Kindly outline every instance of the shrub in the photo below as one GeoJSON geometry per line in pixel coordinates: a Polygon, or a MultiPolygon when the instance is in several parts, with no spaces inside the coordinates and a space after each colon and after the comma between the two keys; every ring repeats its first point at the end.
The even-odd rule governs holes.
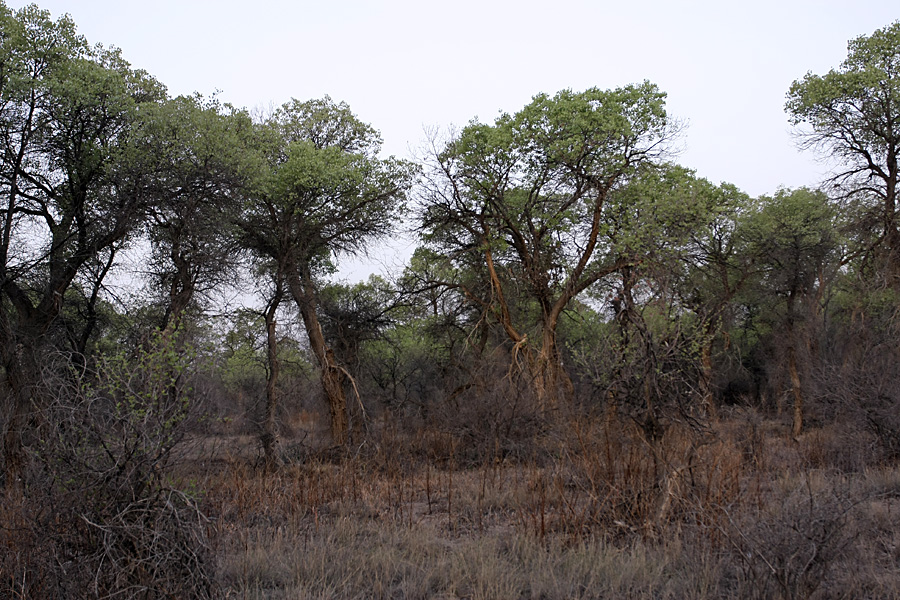
{"type": "Polygon", "coordinates": [[[21,597],[166,598],[210,598],[217,594],[212,578],[212,555],[206,535],[207,520],[198,507],[196,494],[173,485],[172,468],[191,417],[189,355],[178,351],[164,335],[134,356],[117,355],[102,360],[94,373],[69,371],[63,376],[46,375],[42,438],[13,510],[20,527],[2,532],[13,552],[0,565],[5,574],[0,583],[0,596],[14,592],[21,597]]]}

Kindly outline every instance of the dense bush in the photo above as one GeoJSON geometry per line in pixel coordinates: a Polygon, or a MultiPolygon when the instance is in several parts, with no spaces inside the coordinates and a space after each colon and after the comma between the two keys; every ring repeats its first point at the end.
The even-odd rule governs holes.
{"type": "Polygon", "coordinates": [[[200,491],[178,481],[175,467],[185,446],[185,435],[192,421],[191,355],[176,351],[168,338],[161,336],[133,356],[118,354],[102,360],[94,372],[78,371],[50,364],[45,370],[39,444],[34,444],[31,464],[18,491],[10,493],[5,511],[14,519],[0,534],[15,550],[0,560],[6,594],[52,598],[209,598],[217,595],[213,579],[207,520],[198,505],[200,491]]]}

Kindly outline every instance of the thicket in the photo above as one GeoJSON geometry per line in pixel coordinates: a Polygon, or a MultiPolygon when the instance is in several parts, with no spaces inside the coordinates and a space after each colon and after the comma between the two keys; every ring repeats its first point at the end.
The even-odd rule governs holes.
{"type": "MultiPolygon", "coordinates": [[[[373,538],[410,556],[437,552],[404,529],[440,513],[443,533],[477,536],[508,527],[529,542],[486,537],[517,569],[543,561],[529,546],[535,540],[576,562],[542,565],[553,577],[579,579],[564,596],[650,595],[659,575],[610,588],[587,565],[629,545],[671,569],[705,568],[664,595],[808,598],[865,585],[873,596],[898,597],[898,574],[888,566],[856,581],[836,576],[834,566],[858,556],[889,563],[890,556],[858,541],[868,529],[892,544],[878,517],[899,494],[890,474],[900,456],[900,239],[896,203],[900,149],[900,23],[851,41],[846,62],[823,76],[809,74],[790,87],[786,109],[803,142],[834,159],[835,177],[821,185],[752,198],[729,184],[712,184],[673,162],[667,147],[681,132],[665,111],[665,94],[651,83],[537,96],[522,110],[430,140],[431,151],[416,163],[380,156],[380,134],[339,101],[294,99],[264,118],[201,96],[171,98],[163,85],[113,51],[87,44],[66,16],[55,21],[34,5],[15,12],[0,4],[0,372],[2,383],[0,478],[0,597],[215,597],[250,584],[235,564],[251,530],[269,543],[290,531],[321,547],[373,538]],[[353,284],[332,281],[335,265],[401,231],[420,242],[403,271],[353,284]],[[319,524],[335,535],[359,514],[380,515],[386,528],[319,539],[319,524]],[[140,257],[141,272],[130,271],[125,257],[140,257]]],[[[536,578],[528,586],[467,590],[439,578],[398,589],[404,575],[370,558],[383,596],[459,595],[553,597],[536,578]]],[[[283,591],[336,575],[310,566],[305,576],[269,572],[283,591]]],[[[366,579],[343,581],[360,596],[366,579]]],[[[443,564],[464,579],[469,567],[443,564]]]]}

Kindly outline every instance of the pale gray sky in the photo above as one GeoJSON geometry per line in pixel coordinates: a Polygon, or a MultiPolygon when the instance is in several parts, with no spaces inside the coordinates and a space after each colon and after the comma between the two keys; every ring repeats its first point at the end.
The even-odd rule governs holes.
{"type": "MultiPolygon", "coordinates": [[[[807,72],[823,73],[844,60],[847,40],[890,24],[900,16],[897,0],[745,0],[656,0],[620,2],[578,0],[532,1],[460,0],[440,3],[423,0],[254,1],[214,0],[44,0],[37,3],[55,16],[68,12],[90,42],[118,46],[135,67],[144,68],[168,86],[171,94],[220,92],[222,100],[250,108],[327,95],[348,102],[356,114],[382,132],[387,152],[404,157],[424,139],[423,127],[465,125],[473,116],[490,123],[500,110],[515,112],[539,92],[553,93],[563,88],[613,87],[648,79],[668,93],[668,112],[686,123],[679,162],[716,183],[727,180],[753,195],[773,193],[778,187],[816,186],[825,171],[814,155],[796,150],[783,107],[788,86],[807,72]]],[[[27,2],[7,0],[16,9],[27,2]]]]}

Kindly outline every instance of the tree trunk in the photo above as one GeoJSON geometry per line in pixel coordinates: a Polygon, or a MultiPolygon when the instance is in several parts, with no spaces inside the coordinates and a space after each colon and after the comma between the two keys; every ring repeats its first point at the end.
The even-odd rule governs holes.
{"type": "Polygon", "coordinates": [[[279,442],[277,430],[276,415],[278,401],[277,388],[277,382],[279,374],[279,363],[277,351],[276,316],[282,293],[280,283],[273,298],[269,304],[265,313],[265,317],[267,336],[267,363],[266,404],[261,437],[266,465],[270,468],[278,465],[278,446],[279,442]]]}
{"type": "Polygon", "coordinates": [[[700,405],[701,409],[705,415],[713,419],[717,418],[713,395],[712,387],[713,371],[712,350],[716,325],[715,320],[707,320],[703,332],[703,336],[700,349],[701,359],[699,383],[700,395],[700,405]]]}
{"type": "Polygon", "coordinates": [[[894,147],[888,149],[887,163],[889,171],[887,179],[884,200],[884,212],[883,216],[884,226],[884,238],[887,249],[887,267],[888,283],[895,289],[900,288],[900,230],[897,225],[896,209],[898,176],[896,151],[894,147]]]}
{"type": "Polygon", "coordinates": [[[310,346],[320,365],[322,386],[330,409],[332,438],[335,444],[344,445],[348,441],[349,423],[346,396],[344,386],[346,375],[343,369],[338,365],[333,352],[327,345],[316,312],[315,291],[309,267],[303,264],[302,275],[295,270],[289,274],[289,285],[291,293],[298,307],[308,335],[310,346]]]}
{"type": "Polygon", "coordinates": [[[544,321],[542,332],[542,343],[540,353],[531,361],[534,381],[540,408],[544,410],[557,408],[561,399],[572,398],[574,394],[574,387],[562,363],[556,339],[556,328],[557,318],[550,317],[544,321]]]}
{"type": "Polygon", "coordinates": [[[178,250],[177,246],[172,251],[170,256],[176,269],[171,282],[168,295],[168,301],[160,329],[165,330],[170,328],[174,331],[178,329],[185,311],[189,307],[194,295],[195,289],[194,275],[191,271],[191,266],[189,262],[178,250]]]}
{"type": "Polygon", "coordinates": [[[800,377],[796,355],[797,343],[795,327],[795,316],[796,294],[793,289],[788,297],[787,335],[788,339],[787,356],[788,370],[792,388],[793,406],[792,436],[796,439],[802,431],[803,423],[803,396],[800,377]]]}
{"type": "Polygon", "coordinates": [[[803,422],[803,396],[801,386],[801,382],[797,366],[796,357],[796,352],[792,342],[788,349],[788,366],[790,378],[792,386],[793,400],[793,411],[792,434],[795,439],[802,432],[803,422]]]}
{"type": "Polygon", "coordinates": [[[14,348],[4,352],[4,359],[6,391],[6,401],[3,409],[6,416],[5,429],[3,433],[3,461],[5,485],[10,486],[20,478],[25,465],[25,445],[24,434],[27,430],[29,417],[35,409],[33,394],[33,386],[37,376],[33,371],[37,364],[34,360],[34,352],[30,351],[24,344],[16,343],[14,348]]]}
{"type": "Polygon", "coordinates": [[[18,479],[24,466],[24,447],[22,435],[30,405],[29,399],[21,381],[9,371],[7,366],[7,399],[4,408],[6,416],[3,449],[5,483],[9,485],[18,479]]]}
{"type": "Polygon", "coordinates": [[[334,442],[338,445],[343,445],[347,443],[349,435],[349,423],[346,396],[344,386],[345,378],[344,371],[337,365],[332,349],[325,347],[326,356],[322,372],[322,379],[323,385],[329,405],[331,420],[331,429],[334,442]]]}

